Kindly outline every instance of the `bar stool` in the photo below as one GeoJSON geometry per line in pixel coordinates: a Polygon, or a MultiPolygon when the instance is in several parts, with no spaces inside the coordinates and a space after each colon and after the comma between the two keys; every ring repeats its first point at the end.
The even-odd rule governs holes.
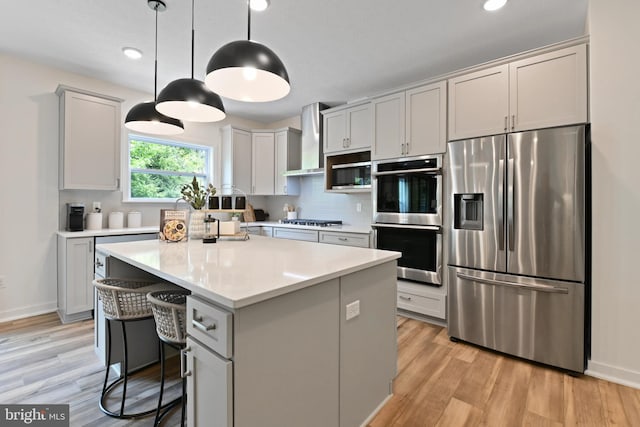
{"type": "Polygon", "coordinates": [[[147,410],[135,413],[125,413],[125,407],[128,377],[141,369],[129,372],[128,365],[129,360],[126,330],[127,322],[139,321],[151,318],[153,315],[151,307],[146,297],[147,293],[158,290],[177,289],[174,285],[139,279],[106,278],[93,280],[93,283],[103,306],[107,329],[106,337],[107,341],[106,347],[107,359],[105,377],[99,403],[100,409],[107,415],[115,418],[126,419],[144,417],[152,414],[156,409],[147,410]],[[121,324],[123,352],[122,368],[119,377],[107,386],[111,364],[112,333],[110,324],[115,320],[121,324]],[[115,412],[107,409],[105,401],[110,394],[121,382],[123,386],[119,411],[115,412]]]}
{"type": "Polygon", "coordinates": [[[182,392],[181,396],[163,406],[162,402],[164,390],[165,376],[165,345],[180,351],[186,346],[186,297],[191,293],[187,290],[175,290],[171,291],[154,291],[147,294],[147,298],[152,308],[153,314],[156,324],[156,331],[160,340],[161,385],[160,386],[160,393],[154,422],[154,426],[158,426],[166,414],[178,403],[182,404],[181,413],[181,426],[184,426],[186,405],[185,406],[186,390],[186,379],[182,377],[182,392]]]}

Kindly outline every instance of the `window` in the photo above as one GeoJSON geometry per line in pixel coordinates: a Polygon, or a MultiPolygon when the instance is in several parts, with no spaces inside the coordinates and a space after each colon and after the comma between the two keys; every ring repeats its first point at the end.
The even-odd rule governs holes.
{"type": "Polygon", "coordinates": [[[129,163],[128,174],[129,180],[128,201],[174,202],[181,197],[180,190],[183,184],[190,183],[194,176],[204,185],[211,181],[211,147],[183,143],[174,141],[164,140],[129,134],[128,154],[129,163]]]}

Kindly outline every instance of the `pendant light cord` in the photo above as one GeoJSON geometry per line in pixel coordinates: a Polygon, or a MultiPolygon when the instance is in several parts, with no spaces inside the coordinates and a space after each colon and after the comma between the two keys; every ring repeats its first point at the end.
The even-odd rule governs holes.
{"type": "Polygon", "coordinates": [[[191,78],[193,81],[194,77],[194,49],[195,41],[194,20],[194,1],[196,0],[192,0],[192,11],[191,22],[192,26],[191,31],[191,78]]]}
{"type": "Polygon", "coordinates": [[[154,8],[155,12],[155,49],[154,72],[154,102],[158,101],[157,100],[157,59],[158,53],[157,55],[158,37],[158,5],[157,2],[154,8]]]}
{"type": "Polygon", "coordinates": [[[248,16],[248,25],[247,36],[247,40],[251,40],[251,13],[250,0],[247,0],[248,16]]]}

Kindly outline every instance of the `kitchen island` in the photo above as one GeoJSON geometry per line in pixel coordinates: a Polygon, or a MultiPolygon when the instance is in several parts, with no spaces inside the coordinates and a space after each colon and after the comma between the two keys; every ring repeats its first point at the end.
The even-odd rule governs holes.
{"type": "Polygon", "coordinates": [[[188,302],[187,315],[188,349],[187,353],[189,425],[246,427],[253,426],[329,426],[354,427],[365,423],[391,395],[391,385],[396,373],[396,261],[401,254],[394,252],[252,236],[249,241],[220,241],[215,244],[204,244],[199,240],[181,243],[147,241],[98,245],[97,251],[106,255],[110,276],[152,277],[173,283],[192,292],[188,302]]]}

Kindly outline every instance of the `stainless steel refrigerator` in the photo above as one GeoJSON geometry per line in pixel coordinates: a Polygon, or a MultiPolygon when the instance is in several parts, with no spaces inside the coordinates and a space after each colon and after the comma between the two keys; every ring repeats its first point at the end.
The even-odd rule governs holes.
{"type": "Polygon", "coordinates": [[[582,373],[585,367],[585,302],[588,298],[587,227],[587,145],[588,129],[584,126],[572,126],[449,142],[450,173],[449,180],[451,211],[449,265],[448,332],[451,337],[528,359],[582,373]]]}

